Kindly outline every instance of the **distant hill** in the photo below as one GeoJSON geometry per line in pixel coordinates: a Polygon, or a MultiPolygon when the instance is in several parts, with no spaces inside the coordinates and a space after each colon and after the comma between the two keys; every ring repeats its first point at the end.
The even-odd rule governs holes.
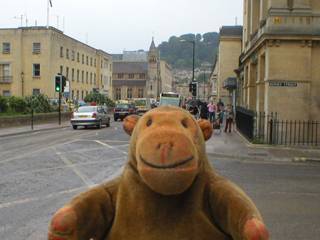
{"type": "Polygon", "coordinates": [[[203,35],[199,34],[186,34],[179,37],[174,36],[170,37],[169,42],[163,42],[157,46],[159,51],[161,60],[165,60],[166,61],[173,66],[174,69],[192,69],[193,51],[193,44],[188,42],[181,42],[182,39],[188,41],[195,41],[195,68],[199,68],[202,62],[209,62],[213,64],[215,60],[216,54],[218,52],[218,48],[219,34],[216,32],[210,32],[203,35]]]}

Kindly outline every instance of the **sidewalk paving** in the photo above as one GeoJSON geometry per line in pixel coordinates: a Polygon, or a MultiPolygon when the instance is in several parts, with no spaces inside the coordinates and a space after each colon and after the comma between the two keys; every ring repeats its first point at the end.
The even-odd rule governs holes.
{"type": "MultiPolygon", "coordinates": [[[[262,144],[253,144],[248,141],[240,134],[233,129],[232,133],[223,132],[223,125],[221,125],[221,132],[215,128],[212,136],[206,143],[206,151],[209,156],[212,156],[224,158],[235,158],[241,160],[262,161],[301,162],[307,161],[318,162],[320,163],[320,146],[316,147],[309,147],[295,146],[291,147],[285,146],[278,146],[262,144]]],[[[60,125],[57,120],[56,122],[40,123],[33,123],[33,130],[31,125],[4,127],[0,129],[0,138],[4,137],[51,129],[56,129],[68,127],[72,127],[70,121],[61,121],[60,125]]]]}

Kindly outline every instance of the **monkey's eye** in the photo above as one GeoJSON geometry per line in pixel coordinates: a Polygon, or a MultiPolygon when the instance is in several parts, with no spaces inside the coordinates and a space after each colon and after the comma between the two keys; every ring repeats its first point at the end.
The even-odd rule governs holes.
{"type": "Polygon", "coordinates": [[[150,126],[152,124],[152,120],[151,119],[147,122],[147,126],[150,126]]]}
{"type": "Polygon", "coordinates": [[[182,125],[186,128],[188,127],[185,121],[181,121],[182,125]]]}

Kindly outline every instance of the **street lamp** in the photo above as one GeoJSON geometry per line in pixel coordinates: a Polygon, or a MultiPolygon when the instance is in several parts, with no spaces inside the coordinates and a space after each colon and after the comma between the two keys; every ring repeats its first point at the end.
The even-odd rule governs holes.
{"type": "Polygon", "coordinates": [[[195,61],[195,41],[190,41],[182,39],[182,40],[179,41],[182,42],[188,42],[193,44],[193,60],[192,75],[192,82],[195,82],[194,75],[195,61]]]}
{"type": "Polygon", "coordinates": [[[24,96],[24,72],[23,71],[19,74],[21,75],[22,89],[22,99],[24,96]]]}

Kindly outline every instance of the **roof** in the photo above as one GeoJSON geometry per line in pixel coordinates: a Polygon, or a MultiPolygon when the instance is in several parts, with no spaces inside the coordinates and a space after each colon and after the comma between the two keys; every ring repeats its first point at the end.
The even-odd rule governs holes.
{"type": "Polygon", "coordinates": [[[137,74],[147,73],[148,71],[148,62],[141,61],[137,62],[130,62],[118,61],[120,62],[114,61],[113,64],[113,73],[129,73],[134,74],[139,73],[137,74]]]}
{"type": "Polygon", "coordinates": [[[220,29],[220,36],[224,35],[225,36],[242,36],[243,26],[222,26],[220,29]]]}
{"type": "Polygon", "coordinates": [[[123,79],[125,80],[112,80],[113,87],[114,86],[126,86],[133,87],[131,86],[145,87],[146,85],[146,80],[129,80],[123,79]]]}

